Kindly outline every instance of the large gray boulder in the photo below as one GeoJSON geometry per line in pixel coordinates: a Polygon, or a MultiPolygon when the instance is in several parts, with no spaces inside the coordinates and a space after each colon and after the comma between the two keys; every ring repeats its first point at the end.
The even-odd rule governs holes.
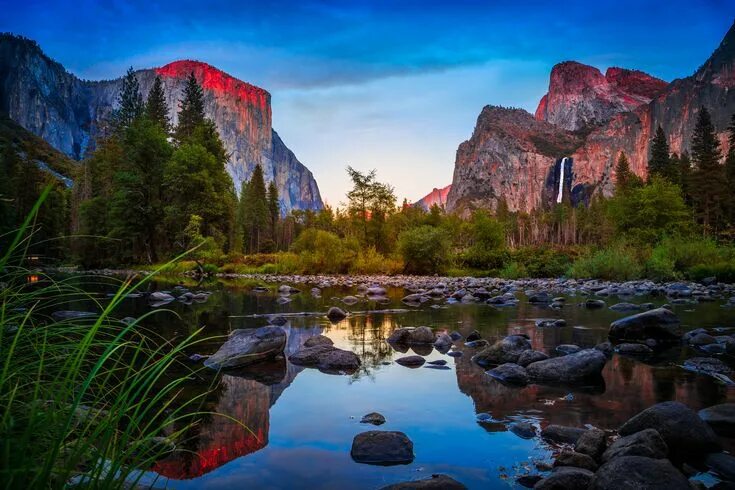
{"type": "Polygon", "coordinates": [[[386,339],[388,343],[407,344],[433,344],[435,341],[435,336],[431,328],[424,326],[420,327],[401,327],[392,332],[390,336],[386,339]]]}
{"type": "Polygon", "coordinates": [[[327,373],[354,372],[360,367],[361,363],[359,356],[353,352],[337,348],[330,344],[322,343],[308,347],[304,346],[289,356],[289,360],[292,364],[309,367],[314,367],[327,373]]]}
{"type": "Polygon", "coordinates": [[[519,335],[510,335],[477,353],[472,359],[476,363],[484,367],[509,363],[516,363],[523,352],[531,349],[531,345],[529,341],[526,337],[519,335]]]}
{"type": "Polygon", "coordinates": [[[607,357],[597,349],[586,349],[576,353],[535,362],[528,365],[526,369],[531,381],[541,384],[576,384],[601,378],[601,372],[607,361],[607,357]]]}
{"type": "Polygon", "coordinates": [[[446,475],[438,474],[433,474],[431,477],[418,480],[397,483],[383,487],[379,490],[465,490],[467,487],[461,483],[446,475]]]}
{"type": "Polygon", "coordinates": [[[487,374],[505,384],[524,386],[528,383],[528,376],[524,368],[514,363],[506,363],[487,371],[487,374]]]}
{"type": "Polygon", "coordinates": [[[717,451],[720,446],[712,429],[692,410],[684,404],[674,401],[670,401],[657,404],[641,412],[630,419],[620,428],[619,433],[624,437],[648,429],[655,429],[665,441],[671,453],[678,456],[689,455],[699,455],[717,451]]]}
{"type": "Polygon", "coordinates": [[[351,455],[354,461],[361,463],[379,465],[387,465],[408,464],[412,462],[414,458],[412,441],[407,437],[405,433],[397,431],[382,431],[374,430],[361,433],[354,437],[351,450],[351,455]]]}
{"type": "Polygon", "coordinates": [[[285,332],[282,328],[274,326],[267,326],[255,329],[241,329],[233,331],[226,342],[212,355],[204,361],[204,365],[213,369],[219,369],[234,368],[273,358],[283,353],[287,338],[285,332]]]}
{"type": "Polygon", "coordinates": [[[666,459],[655,459],[638,456],[625,456],[610,460],[599,468],[592,479],[589,489],[594,490],[638,490],[642,489],[653,490],[691,490],[687,478],[666,459]]]}
{"type": "Polygon", "coordinates": [[[668,446],[660,434],[654,429],[646,429],[630,435],[619,438],[611,444],[609,448],[603,453],[602,458],[603,462],[606,462],[617,457],[632,456],[641,456],[656,459],[662,459],[667,457],[668,451],[668,446]]]}
{"type": "Polygon", "coordinates": [[[555,468],[549,476],[536,483],[533,488],[539,490],[586,490],[595,475],[592,471],[582,468],[578,468],[566,466],[560,466],[555,468]]]}
{"type": "Polygon", "coordinates": [[[663,308],[657,308],[623,318],[611,323],[608,335],[611,339],[618,340],[644,340],[652,338],[661,341],[672,341],[677,340],[682,336],[678,328],[680,324],[679,318],[670,310],[663,308]]]}
{"type": "Polygon", "coordinates": [[[735,403],[726,403],[713,406],[703,409],[698,412],[699,417],[712,427],[717,434],[729,437],[735,436],[735,403]]]}

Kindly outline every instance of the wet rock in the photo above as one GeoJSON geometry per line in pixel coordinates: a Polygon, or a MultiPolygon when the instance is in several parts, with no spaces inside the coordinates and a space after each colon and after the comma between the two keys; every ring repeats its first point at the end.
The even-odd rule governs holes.
{"type": "Polygon", "coordinates": [[[670,451],[679,455],[696,454],[703,454],[719,450],[719,444],[713,431],[696,413],[684,404],[674,401],[669,401],[657,404],[641,412],[627,421],[619,430],[621,436],[627,436],[649,428],[657,430],[666,443],[670,451]]]}
{"type": "Polygon", "coordinates": [[[461,340],[464,337],[459,332],[455,331],[454,331],[449,334],[449,335],[452,340],[455,341],[461,340]]]}
{"type": "Polygon", "coordinates": [[[653,352],[651,348],[646,345],[642,344],[630,343],[625,343],[618,345],[616,349],[619,354],[628,355],[645,355],[650,354],[653,352]]]}
{"type": "Polygon", "coordinates": [[[358,298],[354,296],[345,296],[341,301],[345,304],[349,306],[353,305],[359,302],[358,298]]]}
{"type": "Polygon", "coordinates": [[[623,302],[612,305],[608,308],[611,310],[621,312],[633,311],[637,311],[641,309],[641,306],[636,304],[630,303],[623,302]]]}
{"type": "Polygon", "coordinates": [[[281,296],[277,298],[276,302],[281,305],[289,303],[292,301],[291,298],[290,298],[286,296],[281,296]]]}
{"type": "Polygon", "coordinates": [[[149,294],[149,302],[167,302],[174,301],[175,297],[169,293],[165,292],[157,291],[149,294]]]}
{"type": "Polygon", "coordinates": [[[212,369],[220,369],[233,368],[250,364],[267,359],[271,359],[282,354],[286,343],[286,333],[282,328],[274,326],[268,326],[255,329],[242,329],[233,331],[226,342],[212,355],[203,364],[212,369]]]}
{"type": "Polygon", "coordinates": [[[386,420],[384,416],[377,412],[372,412],[363,416],[359,423],[365,423],[375,425],[380,425],[384,424],[386,420]]]}
{"type": "Polygon", "coordinates": [[[280,286],[279,285],[278,291],[279,293],[284,294],[296,294],[300,293],[300,290],[294,287],[285,284],[280,286]]]}
{"type": "Polygon", "coordinates": [[[431,477],[418,480],[397,483],[383,487],[379,490],[464,490],[468,487],[446,475],[438,474],[433,474],[431,477]]]}
{"type": "Polygon", "coordinates": [[[462,351],[451,351],[447,353],[448,356],[458,358],[458,357],[462,357],[463,354],[462,351]]]}
{"type": "Polygon", "coordinates": [[[526,488],[533,488],[536,483],[543,479],[543,476],[538,474],[530,474],[526,475],[521,475],[516,478],[516,483],[526,488]]]}
{"type": "Polygon", "coordinates": [[[439,351],[445,351],[445,352],[451,348],[453,344],[452,338],[445,333],[441,333],[437,335],[434,345],[439,351]]]}
{"type": "Polygon", "coordinates": [[[566,466],[586,469],[593,472],[597,470],[598,465],[592,457],[588,455],[569,450],[564,450],[559,454],[554,463],[554,466],[566,466]]]}
{"type": "Polygon", "coordinates": [[[472,359],[474,362],[483,367],[508,363],[516,363],[521,353],[532,348],[528,339],[519,335],[511,335],[501,340],[477,353],[472,359]]]}
{"type": "Polygon", "coordinates": [[[581,349],[579,346],[571,344],[562,344],[558,346],[557,346],[555,350],[559,353],[565,355],[572,354],[580,351],[581,349]]]}
{"type": "Polygon", "coordinates": [[[517,364],[523,367],[526,367],[530,364],[539,361],[545,360],[549,358],[549,356],[543,352],[532,350],[526,350],[521,353],[518,359],[517,364]]]}
{"type": "Polygon", "coordinates": [[[712,336],[706,333],[699,333],[689,338],[689,344],[695,346],[702,346],[717,343],[716,339],[712,336]]]}
{"type": "Polygon", "coordinates": [[[369,296],[386,296],[387,292],[386,288],[378,286],[372,286],[374,287],[370,287],[366,290],[366,294],[369,296]]]}
{"type": "Polygon", "coordinates": [[[678,340],[680,336],[678,329],[680,323],[678,318],[674,313],[667,309],[663,308],[657,308],[623,318],[612,323],[608,333],[610,338],[620,340],[644,340],[649,338],[653,338],[657,340],[668,341],[678,340]]]}
{"type": "Polygon", "coordinates": [[[581,434],[577,440],[574,447],[576,452],[588,455],[598,461],[606,449],[607,441],[607,437],[604,431],[597,429],[590,429],[581,434]]]}
{"type": "Polygon", "coordinates": [[[310,367],[315,367],[322,371],[329,373],[346,372],[353,372],[358,369],[361,364],[359,357],[353,352],[337,348],[330,344],[322,343],[310,347],[306,346],[298,350],[289,356],[289,360],[292,364],[310,367]]]}
{"type": "Polygon", "coordinates": [[[326,315],[329,320],[336,321],[342,320],[348,316],[347,312],[338,307],[330,307],[326,315]]]}
{"type": "Polygon", "coordinates": [[[403,432],[395,431],[379,431],[375,430],[361,433],[354,437],[351,450],[351,456],[355,462],[359,463],[379,465],[386,465],[409,464],[414,460],[413,447],[413,443],[403,432]]]}
{"type": "Polygon", "coordinates": [[[548,442],[564,444],[576,444],[581,435],[585,433],[586,429],[557,425],[552,424],[543,429],[541,433],[541,437],[548,442]]]}
{"type": "Polygon", "coordinates": [[[417,344],[434,344],[435,338],[433,331],[428,327],[423,326],[421,327],[405,327],[399,328],[392,332],[390,336],[386,340],[390,343],[417,344]]]}
{"type": "Polygon", "coordinates": [[[612,459],[600,467],[588,487],[592,490],[608,490],[612,489],[629,490],[647,489],[678,490],[691,490],[687,479],[666,459],[655,459],[637,456],[625,456],[618,458],[612,459]]]}
{"type": "Polygon", "coordinates": [[[531,294],[528,298],[528,302],[534,304],[548,304],[552,302],[553,298],[546,292],[540,292],[531,294]]]}
{"type": "Polygon", "coordinates": [[[584,307],[588,309],[601,309],[606,307],[606,302],[602,300],[591,299],[587,299],[584,304],[584,307]]]}
{"type": "Polygon", "coordinates": [[[535,326],[538,328],[549,328],[562,327],[566,326],[566,321],[562,319],[537,319],[535,322],[535,326]]]}
{"type": "Polygon", "coordinates": [[[732,374],[732,369],[722,361],[720,359],[708,357],[696,357],[685,360],[682,367],[688,370],[702,374],[709,375],[723,375],[728,376],[732,374]]]}
{"type": "Polygon", "coordinates": [[[317,335],[309,338],[303,343],[304,347],[313,347],[319,345],[325,345],[332,346],[333,342],[330,338],[323,335],[317,335]]]}
{"type": "Polygon", "coordinates": [[[428,361],[427,364],[431,365],[440,366],[445,366],[447,363],[447,361],[443,359],[439,359],[439,360],[428,361]]]}
{"type": "Polygon", "coordinates": [[[631,456],[641,456],[656,459],[662,459],[667,457],[668,453],[668,446],[657,430],[653,429],[646,429],[630,435],[618,438],[610,446],[602,455],[602,461],[605,462],[618,457],[631,456]]]}
{"type": "Polygon", "coordinates": [[[735,437],[735,403],[726,403],[705,408],[698,412],[699,417],[707,423],[717,434],[728,437],[735,437]]]}
{"type": "Polygon", "coordinates": [[[611,343],[606,341],[596,345],[594,348],[607,356],[611,356],[614,351],[614,347],[611,343]]]}
{"type": "Polygon", "coordinates": [[[607,357],[597,349],[586,349],[573,354],[532,363],[526,367],[530,379],[539,384],[574,384],[601,378],[601,372],[607,361],[607,357]]]}
{"type": "Polygon", "coordinates": [[[713,453],[708,455],[705,461],[707,465],[717,476],[726,481],[735,482],[735,457],[724,453],[713,453]]]}
{"type": "Polygon", "coordinates": [[[514,363],[506,363],[488,371],[487,374],[496,379],[504,383],[515,385],[524,386],[528,383],[528,376],[524,368],[514,363]]]}
{"type": "Polygon", "coordinates": [[[483,339],[478,339],[480,340],[468,341],[470,342],[465,342],[465,346],[475,349],[480,349],[485,348],[489,345],[488,341],[487,341],[483,339]]]}
{"type": "Polygon", "coordinates": [[[425,363],[425,359],[421,356],[415,355],[406,356],[396,359],[395,362],[403,366],[410,367],[419,367],[425,363]]]}
{"type": "Polygon", "coordinates": [[[533,488],[537,490],[586,490],[593,478],[594,473],[586,469],[566,466],[555,467],[550,475],[537,483],[533,488]]]}
{"type": "Polygon", "coordinates": [[[536,435],[536,428],[530,422],[524,421],[520,421],[518,422],[514,422],[509,426],[509,430],[514,434],[524,439],[533,439],[536,435]]]}
{"type": "Polygon", "coordinates": [[[419,306],[426,299],[423,295],[419,294],[410,294],[406,296],[400,300],[405,304],[409,305],[410,306],[419,306]]]}
{"type": "Polygon", "coordinates": [[[475,330],[469,334],[464,341],[469,342],[476,341],[481,339],[481,337],[480,333],[476,330],[475,330]]]}
{"type": "Polygon", "coordinates": [[[275,315],[268,318],[268,323],[272,325],[281,327],[282,326],[288,323],[288,319],[280,315],[275,315]]]}

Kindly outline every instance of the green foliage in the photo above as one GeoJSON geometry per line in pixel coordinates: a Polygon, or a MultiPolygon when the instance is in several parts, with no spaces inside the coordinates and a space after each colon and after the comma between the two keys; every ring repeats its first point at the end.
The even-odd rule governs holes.
{"type": "Polygon", "coordinates": [[[624,245],[618,244],[591,253],[581,257],[569,268],[568,275],[575,278],[596,278],[608,280],[630,280],[642,277],[643,270],[637,260],[635,251],[624,245]]]}
{"type": "Polygon", "coordinates": [[[347,273],[358,254],[359,245],[356,239],[342,239],[333,233],[322,230],[308,229],[301,233],[291,246],[291,251],[298,254],[299,272],[320,273],[347,273]]]}
{"type": "Polygon", "coordinates": [[[549,247],[524,247],[513,251],[510,255],[509,259],[511,264],[516,263],[523,272],[523,277],[536,277],[540,278],[559,277],[564,275],[576,257],[576,253],[570,250],[566,250],[549,247]]]}
{"type": "Polygon", "coordinates": [[[471,243],[468,249],[462,256],[463,262],[468,266],[476,268],[489,270],[501,267],[507,255],[504,253],[505,239],[505,231],[503,225],[486,211],[482,210],[478,210],[473,214],[470,227],[471,243]]]}
{"type": "Polygon", "coordinates": [[[625,153],[621,152],[615,167],[615,176],[616,192],[620,193],[625,192],[633,188],[641,185],[642,181],[636,174],[631,171],[629,162],[625,153]]]}
{"type": "Polygon", "coordinates": [[[651,143],[651,155],[648,164],[648,175],[649,181],[653,176],[657,176],[665,178],[672,182],[676,183],[676,168],[672,163],[667,139],[662,127],[658,125],[655,135],[651,143]]]}
{"type": "Polygon", "coordinates": [[[724,167],[720,164],[721,154],[719,141],[709,113],[706,108],[702,107],[699,112],[691,143],[691,156],[694,169],[690,177],[691,187],[691,197],[695,216],[704,229],[705,233],[718,233],[726,227],[726,207],[730,198],[724,167]]]}
{"type": "Polygon", "coordinates": [[[142,115],[145,107],[141,93],[139,83],[131,66],[126,73],[122,80],[122,87],[117,99],[117,108],[113,114],[113,127],[115,131],[124,131],[137,119],[142,115]]]}
{"type": "Polygon", "coordinates": [[[178,124],[174,132],[174,137],[179,144],[186,143],[193,137],[195,130],[205,122],[204,101],[204,96],[203,91],[192,72],[187,79],[186,85],[184,89],[184,96],[180,103],[180,109],[178,115],[178,124]]]}
{"type": "Polygon", "coordinates": [[[358,225],[353,229],[364,245],[374,247],[380,251],[388,251],[389,238],[386,217],[395,211],[396,197],[392,186],[377,181],[375,169],[365,174],[349,166],[347,171],[353,185],[352,189],[347,193],[348,203],[347,213],[358,225]]]}
{"type": "Polygon", "coordinates": [[[404,261],[405,272],[417,274],[424,274],[440,272],[445,268],[449,261],[449,239],[444,231],[435,227],[425,225],[402,232],[398,240],[398,249],[404,261]]]}
{"type": "Polygon", "coordinates": [[[165,98],[165,94],[161,77],[157,75],[154,80],[152,87],[148,95],[145,106],[145,114],[148,120],[158,125],[166,134],[170,129],[170,118],[168,112],[168,107],[165,98]]]}

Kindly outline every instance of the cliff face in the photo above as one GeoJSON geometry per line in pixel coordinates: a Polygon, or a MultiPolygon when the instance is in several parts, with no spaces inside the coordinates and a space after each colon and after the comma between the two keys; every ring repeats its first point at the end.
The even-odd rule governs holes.
{"type": "Polygon", "coordinates": [[[413,204],[427,210],[436,205],[442,208],[446,206],[448,194],[451,188],[451,184],[441,188],[435,188],[428,194],[415,203],[413,204]]]}
{"type": "Polygon", "coordinates": [[[487,107],[483,109],[471,139],[458,146],[453,183],[448,197],[447,210],[463,212],[478,207],[494,209],[502,198],[511,210],[527,211],[559,199],[569,199],[573,204],[586,201],[594,191],[610,196],[614,189],[614,167],[621,150],[628,156],[633,171],[642,177],[646,177],[650,141],[658,125],[662,126],[668,137],[672,153],[688,150],[698,112],[703,105],[709,110],[722,143],[723,153],[727,150],[727,128],[735,107],[735,24],[713,54],[694,75],[668,84],[641,72],[614,68],[608,69],[604,76],[597,69],[572,62],[561,63],[552,70],[549,93],[543,97],[534,116],[524,111],[487,107]],[[562,166],[566,169],[561,180],[562,166]],[[557,187],[561,181],[561,193],[557,187]]]}
{"type": "MultiPolygon", "coordinates": [[[[321,209],[322,203],[318,188],[312,174],[283,143],[272,128],[270,95],[267,91],[241,81],[205,63],[193,61],[177,61],[159,68],[138,71],[137,75],[144,98],[150,89],[156,74],[162,77],[172,122],[176,123],[179,101],[182,97],[186,77],[193,72],[204,90],[206,115],[215,122],[230,157],[227,168],[238,192],[242,181],[249,178],[256,164],[261,164],[267,181],[275,181],[281,198],[281,207],[284,212],[294,209],[321,209]]],[[[101,123],[114,108],[122,80],[91,82],[79,80],[43,54],[35,43],[3,34],[0,38],[0,109],[25,128],[42,137],[56,148],[77,159],[82,159],[101,123]]]]}

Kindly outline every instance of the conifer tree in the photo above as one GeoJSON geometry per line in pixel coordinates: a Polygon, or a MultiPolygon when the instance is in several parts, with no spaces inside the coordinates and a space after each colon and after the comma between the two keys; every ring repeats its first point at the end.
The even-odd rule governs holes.
{"type": "Polygon", "coordinates": [[[651,143],[651,156],[648,163],[648,179],[650,180],[653,176],[658,175],[671,180],[671,165],[668,141],[662,127],[659,124],[654,137],[651,143]]]}
{"type": "Polygon", "coordinates": [[[703,225],[705,233],[717,232],[723,228],[725,209],[728,198],[727,184],[725,180],[724,167],[720,164],[721,152],[715,129],[709,113],[706,108],[702,107],[699,113],[692,138],[691,147],[691,156],[694,167],[691,179],[690,189],[695,216],[699,222],[703,225]]]}
{"type": "Polygon", "coordinates": [[[688,152],[684,151],[678,159],[678,176],[679,178],[678,183],[681,188],[683,197],[688,205],[692,206],[691,193],[691,182],[692,172],[691,159],[688,152]]]}
{"type": "Polygon", "coordinates": [[[154,80],[153,85],[148,95],[145,108],[145,112],[148,119],[157,124],[167,133],[170,129],[170,120],[168,112],[168,109],[165,98],[165,94],[161,77],[157,75],[154,80]]]}
{"type": "Polygon", "coordinates": [[[256,165],[250,180],[248,184],[244,199],[244,210],[243,215],[246,232],[245,239],[249,253],[256,253],[260,251],[262,241],[266,238],[269,228],[269,219],[267,193],[261,165],[256,165]]]}
{"type": "Polygon", "coordinates": [[[729,224],[731,227],[735,226],[735,195],[732,191],[735,187],[735,114],[733,114],[730,125],[728,126],[729,136],[728,140],[729,146],[725,162],[725,170],[727,185],[730,190],[727,206],[729,224]]]}
{"type": "Polygon", "coordinates": [[[113,126],[116,131],[122,131],[126,129],[139,117],[143,114],[144,106],[142,95],[141,96],[139,82],[131,66],[126,73],[122,80],[122,86],[117,100],[118,107],[113,114],[113,126]]]}
{"type": "Polygon", "coordinates": [[[267,203],[270,221],[270,228],[271,238],[275,241],[276,238],[277,226],[280,216],[280,209],[278,191],[275,182],[271,181],[268,186],[267,193],[267,203]]]}
{"type": "Polygon", "coordinates": [[[175,138],[178,143],[181,144],[187,141],[193,136],[196,129],[205,122],[204,101],[203,91],[193,72],[188,77],[184,91],[184,97],[180,102],[180,110],[178,116],[178,124],[175,131],[175,138]]]}
{"type": "Polygon", "coordinates": [[[616,192],[624,192],[639,183],[639,178],[631,171],[628,159],[624,152],[621,152],[618,159],[615,169],[616,182],[616,192]]]}

